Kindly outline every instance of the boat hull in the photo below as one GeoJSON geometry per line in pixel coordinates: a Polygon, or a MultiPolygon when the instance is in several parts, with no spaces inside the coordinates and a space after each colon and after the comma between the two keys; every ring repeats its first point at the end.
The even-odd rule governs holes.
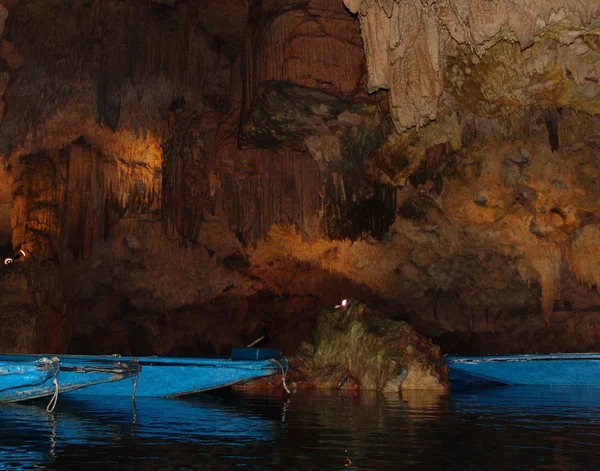
{"type": "Polygon", "coordinates": [[[86,387],[100,384],[120,381],[138,374],[139,368],[135,362],[125,362],[114,359],[102,361],[87,359],[83,361],[71,361],[37,355],[0,355],[0,402],[15,402],[71,392],[86,387]]]}
{"type": "MultiPolygon", "coordinates": [[[[265,360],[231,360],[227,358],[179,358],[157,357],[137,357],[141,367],[140,375],[136,378],[135,397],[176,397],[238,384],[262,377],[283,373],[287,366],[285,360],[280,358],[276,362],[269,359],[265,360]]],[[[100,384],[76,391],[72,394],[87,395],[118,396],[132,396],[132,382],[121,382],[120,383],[100,384]]],[[[121,357],[127,361],[134,357],[121,357]]]]}
{"type": "Polygon", "coordinates": [[[547,385],[600,386],[600,354],[592,353],[588,354],[537,354],[493,356],[447,356],[446,361],[449,368],[449,377],[451,384],[478,383],[493,383],[509,385],[547,385]]]}
{"type": "Polygon", "coordinates": [[[6,361],[0,361],[0,402],[14,402],[26,399],[31,395],[38,397],[50,394],[56,389],[53,383],[54,372],[50,364],[45,364],[35,360],[33,361],[21,362],[17,363],[6,361]]]}
{"type": "MultiPolygon", "coordinates": [[[[59,375],[60,393],[87,395],[142,397],[176,397],[247,382],[254,379],[283,373],[287,368],[287,363],[278,350],[268,349],[247,349],[243,356],[239,351],[233,357],[197,358],[109,356],[110,355],[59,355],[61,367],[59,375]],[[134,365],[138,369],[131,368],[130,381],[116,381],[127,376],[122,376],[111,381],[107,381],[101,378],[90,378],[94,383],[78,386],[72,375],[68,376],[64,368],[92,364],[109,364],[118,362],[127,365],[134,365]]],[[[34,361],[39,355],[14,355],[9,357],[0,355],[0,362],[3,357],[23,361],[34,361]]]]}

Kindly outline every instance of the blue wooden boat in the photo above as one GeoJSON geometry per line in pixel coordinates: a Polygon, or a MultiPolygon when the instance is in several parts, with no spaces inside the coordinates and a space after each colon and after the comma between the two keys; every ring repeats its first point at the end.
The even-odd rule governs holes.
{"type": "Polygon", "coordinates": [[[600,386],[600,353],[570,353],[568,354],[535,354],[480,356],[445,356],[449,369],[449,381],[454,385],[502,384],[507,385],[551,385],[574,386],[600,386]]]}
{"type": "MultiPolygon", "coordinates": [[[[59,393],[65,393],[93,385],[118,381],[135,376],[139,373],[139,365],[133,361],[122,361],[114,358],[103,359],[81,358],[74,360],[62,360],[56,357],[33,355],[0,355],[0,402],[13,402],[50,396],[57,397],[59,393]]],[[[131,391],[131,381],[129,387],[131,391]]]]}
{"type": "MultiPolygon", "coordinates": [[[[232,355],[228,357],[200,358],[160,357],[155,356],[143,357],[126,357],[82,355],[60,355],[61,375],[65,365],[76,365],[88,362],[106,363],[117,362],[139,365],[139,372],[132,376],[133,381],[100,381],[78,388],[71,388],[69,393],[83,395],[154,397],[176,397],[238,384],[262,377],[286,373],[288,364],[278,349],[252,348],[232,349],[232,355]]],[[[11,359],[35,361],[35,356],[27,355],[11,356],[11,359]]],[[[0,360],[5,356],[0,355],[0,360]]],[[[63,388],[61,383],[61,393],[63,388]]]]}
{"type": "MultiPolygon", "coordinates": [[[[55,388],[52,383],[53,383],[54,374],[53,370],[54,364],[48,359],[40,359],[40,361],[20,362],[0,361],[0,400],[3,402],[11,402],[21,400],[21,396],[25,396],[25,400],[30,391],[43,388],[47,384],[47,390],[44,395],[53,393],[55,388]]],[[[58,367],[58,362],[55,366],[58,367]]]]}
{"type": "MultiPolygon", "coordinates": [[[[231,357],[197,358],[165,357],[121,357],[122,360],[129,361],[135,360],[139,362],[141,370],[136,382],[135,397],[176,397],[211,390],[243,383],[259,378],[279,374],[285,375],[288,365],[278,349],[247,349],[233,349],[231,357]]],[[[87,395],[118,396],[132,396],[131,386],[124,382],[100,384],[76,391],[72,394],[87,395]]],[[[93,358],[101,359],[106,358],[101,356],[93,358]]]]}

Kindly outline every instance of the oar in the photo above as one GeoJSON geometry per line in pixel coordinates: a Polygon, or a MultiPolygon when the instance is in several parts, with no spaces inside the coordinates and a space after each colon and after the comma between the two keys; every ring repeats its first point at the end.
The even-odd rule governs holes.
{"type": "Polygon", "coordinates": [[[265,338],[265,335],[264,335],[259,338],[255,340],[249,344],[248,344],[246,348],[250,348],[257,344],[265,338]]]}

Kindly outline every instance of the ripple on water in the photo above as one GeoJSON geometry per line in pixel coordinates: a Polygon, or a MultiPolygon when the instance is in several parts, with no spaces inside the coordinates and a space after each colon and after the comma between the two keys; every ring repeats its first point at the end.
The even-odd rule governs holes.
{"type": "Polygon", "coordinates": [[[56,470],[79,469],[150,469],[155,470],[196,469],[343,469],[369,470],[402,469],[595,469],[598,461],[600,406],[600,388],[543,388],[511,387],[454,392],[449,395],[406,391],[402,395],[350,394],[335,392],[302,392],[289,397],[236,392],[217,395],[199,395],[185,400],[139,399],[133,404],[125,398],[61,398],[54,414],[46,414],[44,402],[0,405],[0,469],[39,469],[56,470]]]}

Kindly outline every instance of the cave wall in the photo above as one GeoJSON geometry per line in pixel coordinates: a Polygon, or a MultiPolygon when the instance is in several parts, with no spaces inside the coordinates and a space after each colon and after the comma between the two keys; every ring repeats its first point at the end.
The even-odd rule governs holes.
{"type": "MultiPolygon", "coordinates": [[[[208,303],[221,303],[220,298],[241,300],[253,295],[256,304],[275,295],[251,271],[247,256],[275,223],[293,227],[308,241],[323,236],[329,216],[338,225],[342,218],[327,207],[325,183],[330,172],[303,147],[249,146],[244,150],[238,149],[239,119],[244,104],[246,45],[253,32],[247,27],[249,16],[257,14],[238,2],[215,7],[215,2],[112,2],[11,2],[6,33],[22,60],[11,70],[10,88],[4,97],[9,105],[0,130],[7,179],[2,187],[6,194],[3,236],[17,249],[25,249],[32,271],[38,264],[51,263],[61,286],[57,307],[66,321],[63,336],[72,338],[63,348],[132,349],[131,312],[145,312],[154,334],[186,317],[165,315],[186,309],[198,317],[194,330],[204,330],[218,316],[208,303]],[[119,340],[94,346],[94,339],[102,331],[119,340]],[[228,12],[214,17],[211,12],[221,9],[228,12]]],[[[351,17],[339,5],[333,15],[339,19],[331,34],[340,35],[354,54],[352,61],[329,53],[315,58],[311,53],[297,61],[298,77],[318,64],[322,71],[312,83],[298,81],[297,90],[324,82],[329,66],[337,61],[359,82],[363,73],[360,34],[351,17]]],[[[345,113],[347,95],[360,85],[347,83],[341,90],[336,84],[324,92],[334,104],[338,129],[345,131],[363,117],[345,113]]],[[[239,332],[222,341],[198,336],[197,350],[222,349],[221,343],[239,344],[239,332]]],[[[258,335],[268,322],[269,313],[263,322],[248,321],[237,329],[247,335],[258,335]]],[[[371,121],[381,120],[374,100],[368,100],[359,111],[366,107],[371,121]]],[[[287,21],[299,12],[284,5],[271,5],[287,21]]],[[[334,3],[313,4],[303,16],[314,17],[334,3]]],[[[149,342],[155,351],[168,351],[175,338],[163,342],[149,342]]],[[[44,301],[26,304],[34,318],[45,305],[44,301]]],[[[327,38],[310,33],[302,41],[327,44],[327,38]]],[[[320,101],[309,93],[305,105],[319,107],[320,101]]],[[[342,178],[338,154],[334,190],[342,178]]],[[[314,301],[308,303],[314,314],[319,310],[314,301]]],[[[39,289],[31,281],[25,289],[39,289]]],[[[341,284],[335,276],[329,285],[341,284]]],[[[184,336],[185,328],[174,329],[184,336]]]]}
{"type": "Polygon", "coordinates": [[[1,271],[0,315],[22,326],[5,349],[135,353],[188,354],[220,352],[263,336],[289,353],[309,335],[320,307],[349,295],[367,302],[387,317],[408,320],[448,351],[596,350],[600,336],[598,282],[598,203],[600,131],[598,124],[598,7],[592,2],[553,2],[550,8],[508,1],[412,2],[340,0],[185,1],[5,0],[0,13],[2,40],[0,67],[0,244],[27,251],[27,259],[1,271]]]}
{"type": "Polygon", "coordinates": [[[347,8],[359,17],[367,58],[369,91],[384,89],[390,90],[390,108],[395,126],[400,131],[427,124],[441,115],[440,100],[452,100],[451,107],[479,108],[494,113],[502,109],[509,112],[527,106],[555,107],[563,105],[575,109],[597,114],[598,73],[597,34],[599,23],[600,6],[594,0],[559,0],[544,2],[504,0],[493,2],[474,0],[448,0],[433,2],[389,0],[343,0],[347,8]]]}

